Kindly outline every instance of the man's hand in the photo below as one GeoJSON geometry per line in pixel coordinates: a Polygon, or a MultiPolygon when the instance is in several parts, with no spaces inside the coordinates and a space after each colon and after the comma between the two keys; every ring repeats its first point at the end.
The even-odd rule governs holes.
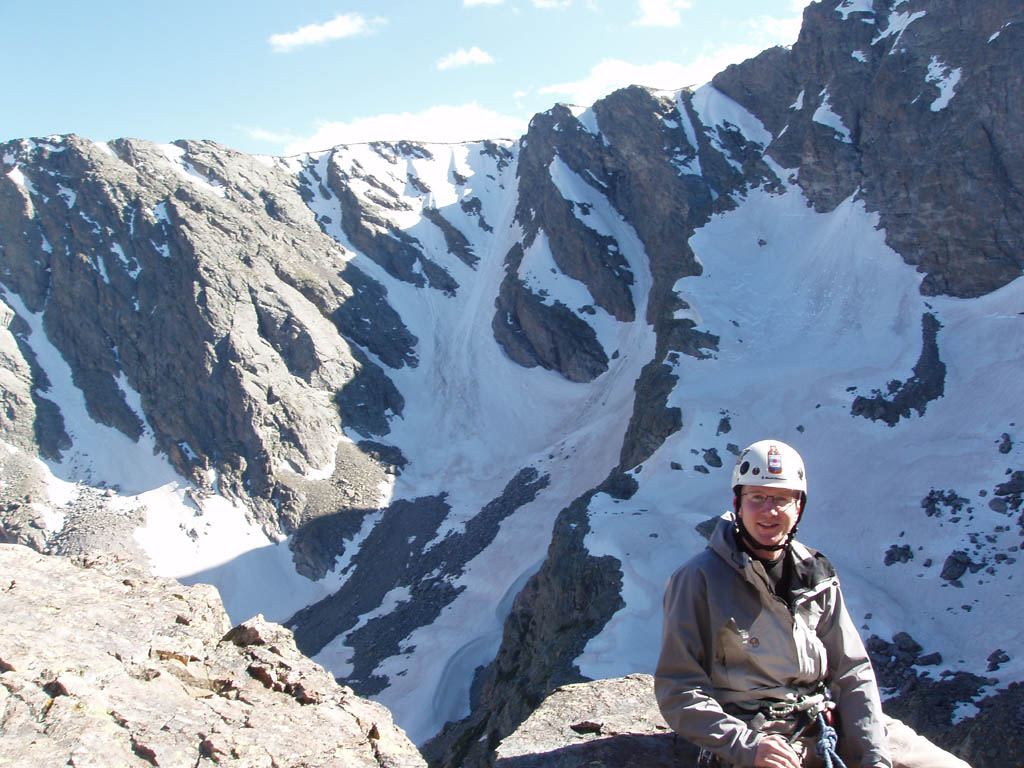
{"type": "Polygon", "coordinates": [[[755,759],[755,768],[801,768],[802,762],[800,757],[791,745],[782,736],[771,734],[762,738],[758,744],[755,759]]]}

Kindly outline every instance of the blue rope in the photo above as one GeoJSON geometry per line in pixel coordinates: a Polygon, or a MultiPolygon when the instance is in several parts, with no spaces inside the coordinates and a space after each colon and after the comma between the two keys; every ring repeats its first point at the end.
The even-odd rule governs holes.
{"type": "Polygon", "coordinates": [[[826,768],[846,768],[845,764],[835,751],[838,744],[838,736],[836,730],[825,722],[823,713],[818,713],[817,718],[820,734],[816,747],[816,755],[825,762],[826,768]]]}

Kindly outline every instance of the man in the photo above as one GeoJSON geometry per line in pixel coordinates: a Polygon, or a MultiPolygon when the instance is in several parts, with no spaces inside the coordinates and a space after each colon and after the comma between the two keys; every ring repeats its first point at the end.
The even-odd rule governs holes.
{"type": "Polygon", "coordinates": [[[808,499],[804,463],[795,449],[778,440],[763,440],[741,451],[732,474],[734,512],[722,516],[706,548],[671,576],[665,593],[662,647],[655,678],[656,697],[665,720],[678,733],[704,750],[703,755],[726,765],[788,768],[844,763],[849,768],[872,768],[876,766],[967,766],[895,720],[883,717],[877,685],[864,645],[846,609],[834,569],[825,556],[793,540],[808,499]]]}

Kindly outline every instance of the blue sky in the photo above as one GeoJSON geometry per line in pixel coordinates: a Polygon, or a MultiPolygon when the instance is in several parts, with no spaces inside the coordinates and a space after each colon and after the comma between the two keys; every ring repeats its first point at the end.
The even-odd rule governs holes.
{"type": "Polygon", "coordinates": [[[615,88],[634,83],[671,89],[704,83],[716,72],[771,46],[796,42],[804,0],[399,0],[392,1],[306,0],[288,3],[259,0],[180,0],[174,3],[111,0],[88,3],[59,0],[42,5],[26,0],[0,0],[5,35],[0,60],[6,76],[0,108],[0,140],[73,132],[100,141],[126,136],[165,142],[180,138],[210,139],[247,152],[282,155],[368,140],[453,141],[520,136],[530,117],[559,101],[587,105],[615,88]]]}

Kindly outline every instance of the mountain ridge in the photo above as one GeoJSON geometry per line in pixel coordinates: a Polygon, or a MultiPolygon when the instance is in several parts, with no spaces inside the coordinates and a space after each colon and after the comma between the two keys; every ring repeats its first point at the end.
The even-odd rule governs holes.
{"type": "MultiPolygon", "coordinates": [[[[509,706],[524,715],[542,691],[579,678],[647,670],[651,640],[627,649],[624,638],[656,623],[650,600],[672,559],[701,545],[692,528],[721,506],[729,446],[773,433],[806,451],[826,507],[860,494],[892,515],[837,523],[855,573],[843,579],[862,608],[880,594],[899,606],[919,583],[935,586],[935,605],[903,627],[882,610],[864,624],[883,638],[934,620],[938,638],[958,636],[951,582],[926,570],[958,551],[980,568],[962,600],[987,622],[1005,601],[996,591],[1015,570],[1020,493],[996,491],[1020,469],[1013,362],[1019,359],[1020,169],[1020,9],[1002,0],[974,5],[905,1],[811,4],[798,43],[730,68],[697,92],[625,88],[585,109],[560,105],[536,117],[521,141],[440,145],[375,142],[290,158],[254,158],[208,142],[119,140],[103,146],[75,137],[10,142],[0,147],[0,262],[8,322],[1,332],[4,443],[4,537],[59,553],[85,546],[139,551],[160,573],[217,583],[234,618],[260,603],[301,638],[315,636],[310,609],[364,579],[375,584],[375,605],[350,606],[343,634],[312,640],[306,648],[344,680],[355,669],[419,743],[465,715],[473,672],[504,655],[536,655],[539,673],[509,706]],[[549,480],[470,546],[457,545],[515,477],[549,480]],[[537,640],[558,625],[561,593],[593,608],[553,658],[537,640]],[[963,514],[916,516],[933,490],[966,499],[963,514]],[[409,579],[370,562],[411,562],[451,551],[450,559],[409,579]],[[878,482],[866,491],[825,460],[838,454],[878,482]],[[390,522],[404,510],[415,517],[404,539],[390,522]],[[617,670],[595,659],[623,651],[617,670]],[[1013,446],[1004,454],[991,447],[1005,433],[1013,446]],[[636,518],[634,532],[617,529],[620,517],[636,518]],[[648,551],[646,572],[630,561],[648,551]],[[364,543],[388,543],[360,556],[364,543]]],[[[993,637],[1013,657],[999,684],[1019,676],[1018,640],[993,637]]],[[[831,556],[825,525],[811,518],[806,529],[831,556]]],[[[515,724],[486,727],[491,742],[515,724]]]]}

